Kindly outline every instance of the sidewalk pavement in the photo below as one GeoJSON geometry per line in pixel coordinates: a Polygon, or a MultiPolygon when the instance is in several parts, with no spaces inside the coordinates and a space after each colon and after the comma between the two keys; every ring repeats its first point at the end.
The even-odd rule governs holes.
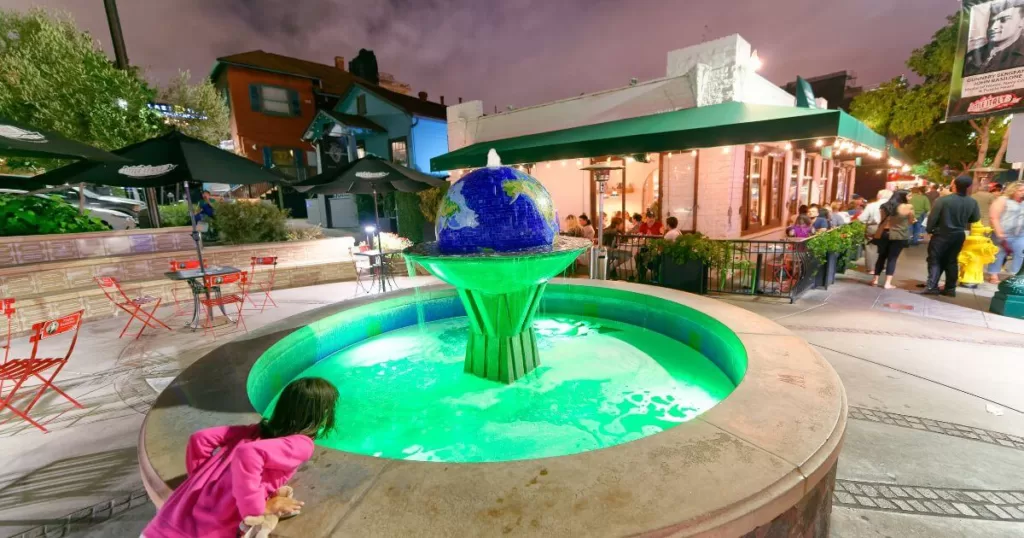
{"type": "MultiPolygon", "coordinates": [[[[896,274],[899,291],[868,287],[869,276],[850,271],[827,290],[811,291],[795,304],[726,295],[720,299],[773,319],[809,341],[839,372],[847,391],[851,418],[839,467],[833,514],[833,537],[1024,537],[1024,390],[1024,321],[987,314],[984,298],[987,289],[961,293],[956,299],[924,297],[911,292],[923,276],[923,249],[909,249],[896,274]]],[[[113,339],[124,317],[86,324],[78,352],[61,378],[73,396],[82,398],[87,410],[55,415],[67,407],[57,400],[44,401],[42,410],[55,431],[44,435],[18,422],[0,425],[0,453],[11,456],[0,471],[0,537],[46,523],[55,524],[73,511],[117,499],[124,500],[141,490],[134,447],[142,419],[159,390],[180,371],[217,344],[182,330],[150,336],[131,342],[113,339]]],[[[354,295],[352,282],[274,292],[280,308],[246,318],[251,329],[354,295]]],[[[152,505],[123,502],[114,510],[118,515],[101,524],[74,528],[76,537],[136,537],[153,513],[152,505]]],[[[97,519],[106,519],[108,512],[99,511],[97,519]]]]}

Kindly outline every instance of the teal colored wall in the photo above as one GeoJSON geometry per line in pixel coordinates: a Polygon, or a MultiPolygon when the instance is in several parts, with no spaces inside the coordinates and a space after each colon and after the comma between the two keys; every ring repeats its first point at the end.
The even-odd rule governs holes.
{"type": "Polygon", "coordinates": [[[409,137],[411,120],[410,116],[399,108],[358,86],[354,86],[345,98],[335,107],[335,111],[352,115],[358,115],[357,104],[357,96],[366,95],[366,112],[365,117],[376,123],[387,130],[387,134],[378,134],[359,136],[358,140],[364,140],[367,152],[386,159],[389,158],[389,139],[404,137],[409,137]]]}
{"type": "Polygon", "coordinates": [[[448,152],[447,123],[441,120],[421,117],[417,117],[416,122],[412,129],[412,141],[410,145],[412,153],[410,161],[413,168],[425,173],[430,173],[430,159],[448,152]]]}

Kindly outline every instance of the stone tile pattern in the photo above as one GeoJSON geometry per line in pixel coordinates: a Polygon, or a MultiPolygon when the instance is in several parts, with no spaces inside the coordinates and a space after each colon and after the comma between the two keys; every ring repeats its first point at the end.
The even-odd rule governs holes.
{"type": "Polygon", "coordinates": [[[112,256],[135,253],[170,252],[189,248],[192,243],[187,227],[170,231],[164,230],[158,233],[148,233],[144,230],[127,232],[121,231],[93,233],[89,234],[26,236],[3,238],[0,244],[0,267],[97,257],[112,256]]]}
{"type": "Polygon", "coordinates": [[[60,519],[56,522],[33,528],[11,536],[10,538],[23,538],[60,537],[69,536],[76,532],[111,519],[128,511],[150,502],[145,489],[138,489],[112,500],[99,503],[93,506],[77,510],[60,519]]]}
{"type": "Polygon", "coordinates": [[[980,490],[911,486],[847,480],[836,480],[833,502],[836,506],[923,515],[998,521],[1024,522],[1024,491],[980,490]]]}
{"type": "Polygon", "coordinates": [[[770,522],[744,534],[739,538],[772,538],[776,537],[803,538],[829,538],[830,522],[834,496],[832,492],[836,482],[836,465],[831,470],[817,485],[812,491],[807,494],[794,506],[770,522]]]}
{"type": "Polygon", "coordinates": [[[849,406],[849,419],[877,422],[895,426],[957,437],[1020,450],[1024,450],[1024,438],[1017,436],[994,431],[941,421],[859,407],[849,406]]]}
{"type": "MultiPolygon", "coordinates": [[[[86,320],[114,316],[116,308],[95,283],[94,277],[111,276],[118,279],[129,296],[149,295],[162,298],[166,305],[175,299],[186,300],[191,296],[186,283],[169,281],[164,275],[172,259],[194,259],[196,253],[190,249],[164,253],[128,253],[121,256],[96,258],[51,266],[20,265],[14,268],[5,268],[0,279],[0,297],[13,297],[17,300],[15,317],[12,329],[16,335],[26,333],[33,323],[62,316],[80,309],[85,310],[86,320]]],[[[274,287],[280,289],[356,279],[355,268],[349,251],[352,241],[349,237],[311,241],[213,247],[206,250],[204,258],[209,265],[228,265],[244,270],[250,270],[250,258],[254,256],[278,256],[274,287]]],[[[269,278],[269,271],[258,267],[253,282],[266,282],[269,278]]],[[[140,242],[146,249],[153,245],[140,242]]]]}
{"type": "Polygon", "coordinates": [[[936,335],[930,334],[926,335],[903,333],[899,332],[845,327],[826,327],[811,325],[792,325],[783,323],[784,327],[792,331],[825,332],[855,334],[864,334],[878,336],[888,336],[900,338],[910,338],[953,342],[1007,347],[1024,348],[1024,344],[1018,340],[977,339],[943,335],[936,335]]]}

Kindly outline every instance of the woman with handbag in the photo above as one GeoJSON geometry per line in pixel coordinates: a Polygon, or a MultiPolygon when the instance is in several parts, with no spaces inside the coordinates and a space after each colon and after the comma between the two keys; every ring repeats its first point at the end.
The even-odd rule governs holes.
{"type": "Polygon", "coordinates": [[[884,289],[894,289],[892,282],[898,258],[903,249],[907,246],[911,235],[911,227],[914,221],[914,212],[913,207],[908,200],[908,191],[900,189],[880,207],[880,222],[872,238],[872,242],[877,248],[878,256],[874,269],[874,278],[871,283],[873,287],[879,284],[879,278],[884,270],[885,276],[884,289]]]}

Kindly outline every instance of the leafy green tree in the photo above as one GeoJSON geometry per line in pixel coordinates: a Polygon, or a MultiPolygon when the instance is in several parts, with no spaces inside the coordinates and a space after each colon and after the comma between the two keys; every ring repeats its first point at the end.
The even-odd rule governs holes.
{"type": "Polygon", "coordinates": [[[945,167],[958,172],[985,165],[1000,166],[1006,150],[1006,116],[993,116],[964,122],[942,123],[950,91],[951,76],[957,48],[959,14],[947,17],[947,24],[936,32],[930,42],[912,52],[906,65],[922,79],[920,83],[912,85],[903,77],[896,78],[856,97],[851,105],[852,114],[880,133],[894,139],[914,157],[923,163],[916,171],[937,181],[945,167]]]}
{"type": "Polygon", "coordinates": [[[175,113],[182,114],[192,110],[197,118],[179,117],[165,117],[166,123],[185,134],[214,145],[230,137],[230,112],[225,99],[209,79],[202,79],[199,83],[191,84],[191,74],[188,70],[179,72],[179,75],[160,91],[159,97],[161,102],[175,106],[175,113]]]}
{"type": "MultiPolygon", "coordinates": [[[[73,139],[105,149],[114,149],[158,135],[165,128],[159,117],[147,107],[155,94],[135,69],[119,70],[110,61],[89,34],[78,30],[69,15],[36,9],[26,12],[0,10],[0,116],[35,127],[58,132],[73,139]]],[[[52,166],[53,162],[8,159],[8,165],[14,168],[36,168],[52,166]]]]}

